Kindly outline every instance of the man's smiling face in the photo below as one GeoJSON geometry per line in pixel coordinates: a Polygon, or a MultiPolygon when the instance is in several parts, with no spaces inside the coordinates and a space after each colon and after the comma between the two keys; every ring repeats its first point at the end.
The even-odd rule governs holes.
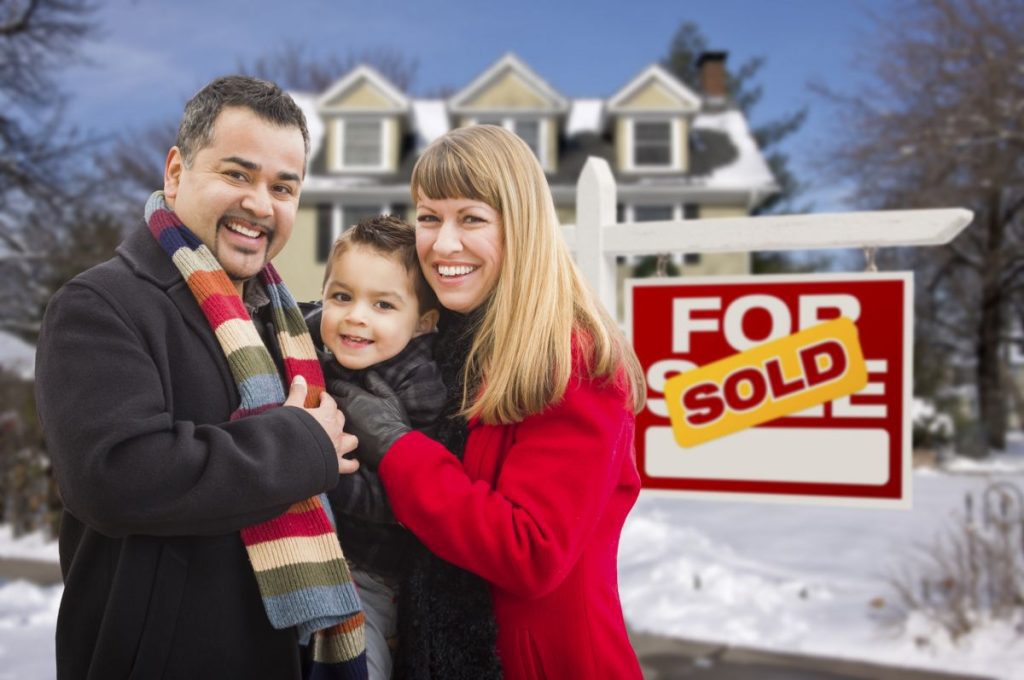
{"type": "Polygon", "coordinates": [[[167,158],[164,191],[167,202],[186,226],[209,248],[240,292],[245,281],[256,275],[264,265],[281,251],[291,234],[298,206],[305,159],[304,141],[299,128],[279,126],[265,120],[247,108],[229,107],[220,112],[214,123],[211,143],[195,153],[190,167],[186,167],[179,147],[172,148],[167,158]]]}

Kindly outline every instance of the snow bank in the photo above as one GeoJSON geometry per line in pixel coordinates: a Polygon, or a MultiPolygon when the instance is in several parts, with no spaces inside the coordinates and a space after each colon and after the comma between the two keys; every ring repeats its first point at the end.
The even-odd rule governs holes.
{"type": "Polygon", "coordinates": [[[59,561],[57,542],[45,537],[40,531],[24,535],[15,539],[10,525],[0,525],[0,559],[20,559],[46,561],[55,563],[59,561]]]}
{"type": "Polygon", "coordinates": [[[35,348],[30,344],[19,338],[4,331],[0,331],[0,366],[12,371],[20,377],[26,380],[32,380],[34,376],[35,348]]]}
{"type": "Polygon", "coordinates": [[[725,189],[748,189],[755,187],[766,189],[775,187],[775,179],[761,153],[742,113],[736,110],[727,110],[716,113],[702,113],[697,115],[693,122],[693,129],[707,129],[727,134],[738,149],[738,157],[732,163],[716,168],[706,179],[706,186],[725,189]]]}

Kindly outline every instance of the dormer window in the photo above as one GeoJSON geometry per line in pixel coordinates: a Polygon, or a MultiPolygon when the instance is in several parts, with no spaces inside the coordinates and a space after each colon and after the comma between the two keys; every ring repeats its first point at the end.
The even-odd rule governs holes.
{"type": "Polygon", "coordinates": [[[514,127],[514,131],[531,149],[538,159],[543,159],[541,143],[541,135],[540,131],[541,125],[539,120],[516,120],[514,127]]]}
{"type": "Polygon", "coordinates": [[[658,174],[663,173],[684,173],[689,167],[687,142],[688,131],[694,115],[700,110],[701,100],[697,95],[661,66],[652,65],[636,77],[611,98],[606,109],[616,120],[614,129],[619,170],[625,172],[658,174]]]}
{"type": "Polygon", "coordinates": [[[633,165],[638,168],[645,167],[672,167],[672,127],[670,121],[635,121],[633,128],[633,165]]]}
{"type": "Polygon", "coordinates": [[[448,101],[448,110],[453,115],[457,125],[490,124],[501,126],[519,136],[531,149],[546,173],[556,172],[558,167],[558,133],[562,118],[569,112],[569,101],[561,95],[514,55],[508,54],[501,58],[448,101]]]}
{"type": "Polygon", "coordinates": [[[340,164],[342,169],[353,169],[382,170],[386,168],[384,121],[380,120],[348,120],[338,120],[338,138],[340,142],[340,164]]]}
{"type": "Polygon", "coordinates": [[[411,112],[411,101],[384,77],[368,66],[362,65],[341,78],[316,100],[318,111],[326,126],[327,139],[326,168],[329,173],[387,174],[396,172],[399,165],[399,154],[403,133],[411,112]]]}
{"type": "Polygon", "coordinates": [[[542,120],[534,118],[508,117],[481,117],[472,119],[471,124],[489,124],[503,127],[519,136],[530,148],[543,166],[546,166],[546,151],[542,134],[542,120]]]}
{"type": "Polygon", "coordinates": [[[625,117],[623,133],[626,137],[624,170],[635,172],[676,172],[684,170],[680,139],[682,133],[680,129],[684,124],[681,119],[644,116],[625,117]]]}

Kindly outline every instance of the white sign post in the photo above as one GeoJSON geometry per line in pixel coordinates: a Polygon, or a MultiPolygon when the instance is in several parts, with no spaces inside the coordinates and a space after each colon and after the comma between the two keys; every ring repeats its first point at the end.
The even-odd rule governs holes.
{"type": "MultiPolygon", "coordinates": [[[[856,320],[870,383],[856,395],[821,406],[822,414],[790,415],[773,424],[766,423],[708,442],[702,454],[681,457],[679,445],[672,441],[671,428],[665,416],[649,410],[639,416],[638,461],[647,491],[706,495],[893,507],[909,507],[909,412],[911,377],[912,281],[908,274],[863,274],[857,275],[802,277],[796,282],[759,276],[732,282],[725,278],[664,280],[635,283],[629,288],[627,328],[648,372],[649,397],[656,410],[667,373],[652,365],[663,360],[701,365],[732,353],[728,319],[727,297],[779,298],[762,311],[771,321],[785,309],[793,329],[802,325],[800,286],[826,286],[829,295],[857,299],[862,315],[856,320]],[[691,318],[692,354],[672,347],[673,299],[689,299],[696,287],[704,286],[691,318]],[[656,288],[663,287],[660,311],[643,312],[641,297],[658,297],[656,288]],[[739,295],[725,286],[749,285],[777,287],[739,295]],[[898,286],[881,294],[864,292],[873,285],[898,286]],[[717,298],[720,309],[699,311],[709,298],[717,298]],[[898,331],[888,326],[897,310],[900,319],[898,331]],[[668,290],[683,285],[689,292],[668,290]],[[647,349],[647,338],[657,347],[647,349]]],[[[679,252],[696,253],[861,248],[870,253],[881,247],[941,245],[950,241],[972,221],[972,213],[962,208],[615,223],[616,184],[606,160],[590,157],[577,184],[577,224],[563,227],[564,236],[593,289],[612,315],[618,307],[614,274],[616,256],[679,252]]],[[[757,317],[752,304],[743,319],[757,317]]]]}

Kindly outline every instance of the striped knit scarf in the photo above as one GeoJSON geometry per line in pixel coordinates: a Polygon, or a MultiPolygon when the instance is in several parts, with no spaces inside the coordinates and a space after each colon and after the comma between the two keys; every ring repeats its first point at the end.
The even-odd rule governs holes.
{"type": "MultiPolygon", "coordinates": [[[[336,535],[325,494],[297,503],[279,517],[241,531],[271,625],[278,629],[296,626],[299,640],[305,645],[314,633],[312,677],[321,678],[367,679],[363,613],[336,535]]],[[[261,339],[234,286],[210,250],[166,206],[162,192],[157,191],[146,204],[146,220],[152,234],[176,265],[207,319],[227,359],[242,400],[230,419],[258,414],[281,405],[286,395],[275,364],[261,339]]],[[[317,405],[324,387],[323,375],[299,308],[270,263],[258,274],[271,300],[272,317],[283,357],[288,384],[299,374],[307,381],[306,408],[317,405]]]]}

